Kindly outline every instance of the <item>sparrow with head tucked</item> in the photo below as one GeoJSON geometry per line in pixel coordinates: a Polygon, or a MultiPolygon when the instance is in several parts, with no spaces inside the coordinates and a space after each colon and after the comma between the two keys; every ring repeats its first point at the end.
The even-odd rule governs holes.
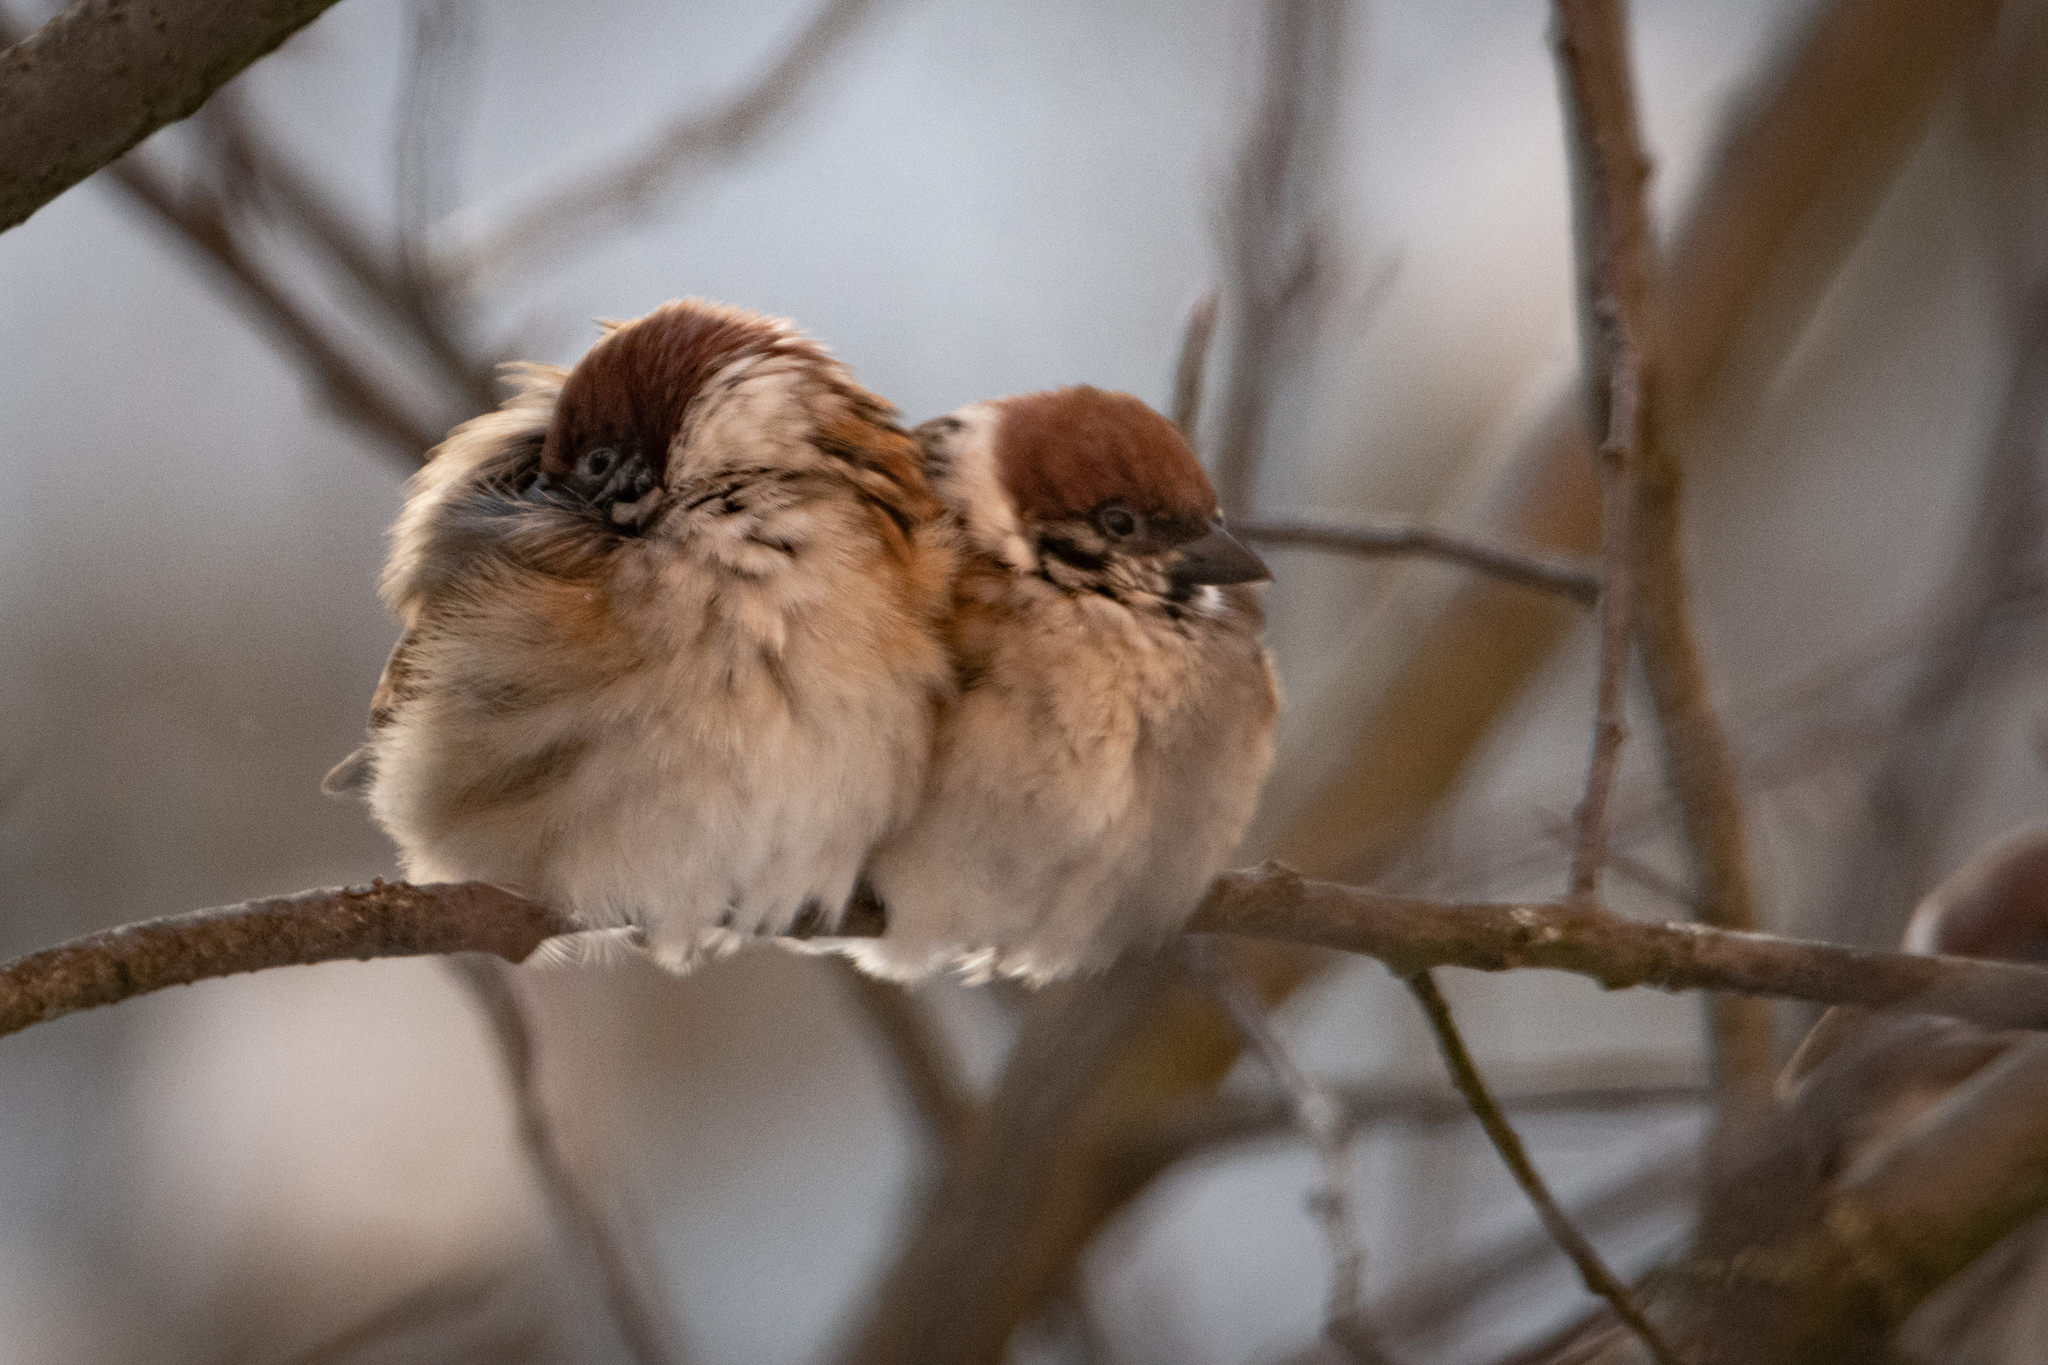
{"type": "Polygon", "coordinates": [[[869,863],[868,880],[888,919],[881,939],[840,945],[871,971],[904,979],[947,968],[1044,980],[1106,965],[1126,949],[1154,945],[1184,923],[1244,832],[1270,762],[1278,702],[1254,583],[1269,577],[1264,565],[1223,529],[1213,488],[1175,427],[1131,395],[1076,387],[975,404],[918,429],[932,486],[962,530],[962,558],[953,589],[954,646],[960,693],[941,726],[923,802],[912,822],[883,841],[869,863]]]}
{"type": "Polygon", "coordinates": [[[516,397],[455,431],[413,481],[381,588],[403,631],[374,697],[369,743],[329,775],[329,789],[362,790],[414,881],[488,880],[540,900],[592,927],[639,927],[658,958],[675,965],[739,936],[831,927],[843,909],[870,848],[911,813],[923,783],[937,711],[953,684],[942,632],[953,537],[921,473],[918,450],[887,404],[857,387],[845,368],[782,321],[687,299],[611,329],[572,369],[518,367],[516,397]]]}

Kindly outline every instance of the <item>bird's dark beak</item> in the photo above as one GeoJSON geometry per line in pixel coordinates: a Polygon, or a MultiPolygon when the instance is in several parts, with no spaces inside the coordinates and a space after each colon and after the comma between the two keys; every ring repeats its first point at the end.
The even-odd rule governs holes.
{"type": "Polygon", "coordinates": [[[1182,585],[1227,585],[1271,580],[1271,573],[1259,557],[1228,533],[1219,520],[1211,523],[1208,532],[1200,538],[1181,544],[1168,560],[1167,573],[1172,580],[1182,585]]]}

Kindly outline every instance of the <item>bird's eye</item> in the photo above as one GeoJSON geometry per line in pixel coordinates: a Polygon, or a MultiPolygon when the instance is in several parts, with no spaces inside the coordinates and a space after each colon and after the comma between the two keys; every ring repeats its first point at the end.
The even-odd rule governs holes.
{"type": "Polygon", "coordinates": [[[1111,538],[1122,539],[1135,533],[1138,526],[1137,517],[1123,506],[1113,504],[1101,509],[1097,516],[1097,522],[1100,529],[1111,538]]]}
{"type": "Polygon", "coordinates": [[[609,476],[619,462],[619,451],[610,447],[599,447],[585,453],[578,462],[578,475],[590,480],[601,481],[609,476]]]}

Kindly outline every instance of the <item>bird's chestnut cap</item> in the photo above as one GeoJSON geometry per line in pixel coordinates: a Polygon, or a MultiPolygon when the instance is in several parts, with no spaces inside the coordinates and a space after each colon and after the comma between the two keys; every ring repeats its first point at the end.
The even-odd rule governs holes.
{"type": "Polygon", "coordinates": [[[1040,525],[1063,521],[1091,521],[1129,553],[1172,554],[1167,572],[1189,584],[1226,584],[1261,580],[1270,576],[1261,560],[1222,529],[1215,491],[1176,426],[1134,396],[1082,385],[1002,399],[993,455],[1001,482],[1020,518],[1040,525]]]}
{"type": "Polygon", "coordinates": [[[623,459],[643,459],[657,484],[666,482],[668,449],[691,403],[715,374],[735,361],[754,355],[822,353],[817,346],[777,319],[697,299],[667,302],[639,319],[614,326],[581,358],[564,383],[542,448],[541,471],[544,479],[563,479],[591,450],[612,449],[623,459]]]}

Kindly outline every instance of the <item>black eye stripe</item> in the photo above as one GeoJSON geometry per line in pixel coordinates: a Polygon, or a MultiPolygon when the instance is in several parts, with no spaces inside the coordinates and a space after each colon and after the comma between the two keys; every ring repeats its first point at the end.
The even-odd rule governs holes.
{"type": "Polygon", "coordinates": [[[1074,542],[1061,537],[1047,536],[1040,540],[1039,547],[1042,552],[1074,568],[1088,572],[1099,572],[1107,567],[1107,561],[1102,555],[1085,549],[1074,542]]]}

